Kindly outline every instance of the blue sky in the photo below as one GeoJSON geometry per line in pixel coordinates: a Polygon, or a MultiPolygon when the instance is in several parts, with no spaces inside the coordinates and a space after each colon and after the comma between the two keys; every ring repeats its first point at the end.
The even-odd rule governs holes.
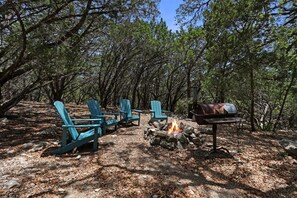
{"type": "Polygon", "coordinates": [[[161,0],[160,4],[159,5],[159,9],[161,13],[161,17],[165,20],[168,27],[170,29],[174,31],[179,29],[179,27],[174,23],[176,23],[175,20],[176,10],[183,1],[184,0],[161,0]]]}

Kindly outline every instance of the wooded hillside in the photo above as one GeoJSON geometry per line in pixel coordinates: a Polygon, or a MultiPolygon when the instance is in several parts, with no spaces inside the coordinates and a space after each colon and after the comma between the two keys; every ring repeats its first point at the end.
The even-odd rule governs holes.
{"type": "Polygon", "coordinates": [[[23,0],[21,1],[1,1],[0,6],[0,68],[0,100],[0,113],[3,115],[20,101],[24,99],[29,100],[51,102],[61,100],[67,102],[84,103],[86,99],[97,98],[104,108],[109,104],[116,105],[121,97],[131,98],[132,107],[148,108],[150,99],[160,99],[167,109],[180,113],[186,113],[191,102],[191,89],[194,85],[199,88],[198,101],[203,103],[210,102],[233,102],[249,121],[252,129],[274,130],[278,128],[296,128],[297,91],[296,82],[296,33],[297,7],[295,1],[265,1],[247,0],[241,1],[185,0],[177,11],[177,19],[182,28],[174,33],[166,27],[166,23],[158,17],[158,0],[122,1],[73,0],[65,1],[40,0],[34,1],[23,0]]]}

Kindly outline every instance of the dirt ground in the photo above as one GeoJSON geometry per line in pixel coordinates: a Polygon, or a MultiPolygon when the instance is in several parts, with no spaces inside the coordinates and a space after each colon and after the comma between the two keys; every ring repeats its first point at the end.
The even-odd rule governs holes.
{"type": "MultiPolygon", "coordinates": [[[[47,155],[49,151],[58,146],[61,134],[61,122],[53,107],[47,104],[32,102],[22,102],[10,111],[8,117],[0,119],[0,197],[7,197],[150,197],[154,198],[165,197],[276,197],[297,197],[297,160],[287,155],[278,142],[281,138],[296,138],[296,131],[280,131],[275,134],[268,132],[250,132],[245,129],[236,130],[234,125],[218,126],[218,145],[227,148],[232,155],[221,152],[208,156],[212,143],[212,136],[208,135],[206,142],[201,148],[170,151],[160,147],[152,147],[143,137],[144,128],[148,126],[149,114],[141,114],[141,126],[119,127],[117,131],[111,130],[105,135],[99,138],[99,151],[91,153],[92,144],[88,144],[74,152],[58,156],[47,155]]],[[[87,105],[65,104],[73,118],[84,118],[88,116],[87,105]]],[[[189,120],[182,120],[182,122],[198,128],[205,127],[189,120]]]]}

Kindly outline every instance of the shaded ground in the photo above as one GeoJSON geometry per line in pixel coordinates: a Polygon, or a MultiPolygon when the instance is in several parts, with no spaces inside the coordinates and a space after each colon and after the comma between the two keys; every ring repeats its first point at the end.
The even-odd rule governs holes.
{"type": "MultiPolygon", "coordinates": [[[[286,154],[277,141],[284,137],[292,138],[296,137],[296,131],[283,131],[273,134],[266,132],[259,132],[251,133],[245,130],[236,131],[234,126],[218,127],[218,145],[222,145],[231,152],[232,156],[222,153],[207,157],[208,151],[211,147],[211,136],[207,137],[206,144],[199,149],[193,149],[169,151],[159,147],[152,147],[143,139],[143,130],[147,125],[149,114],[143,114],[141,120],[142,126],[121,127],[116,131],[111,131],[99,139],[99,151],[91,153],[92,144],[86,146],[75,152],[59,156],[47,156],[48,151],[57,146],[60,139],[61,129],[61,123],[53,107],[42,103],[24,102],[11,110],[9,118],[2,118],[0,122],[0,196],[5,197],[152,197],[288,197],[297,197],[297,161],[286,154]]],[[[86,104],[80,106],[65,104],[69,111],[73,113],[72,117],[78,118],[87,117],[88,113],[86,104]]],[[[198,128],[203,126],[199,126],[194,122],[182,120],[187,124],[198,128]]]]}

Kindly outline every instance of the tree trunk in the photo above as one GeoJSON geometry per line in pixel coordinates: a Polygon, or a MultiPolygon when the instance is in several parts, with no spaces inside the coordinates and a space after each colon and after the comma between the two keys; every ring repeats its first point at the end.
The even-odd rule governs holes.
{"type": "Polygon", "coordinates": [[[293,71],[291,79],[289,84],[285,92],[285,93],[282,103],[281,108],[279,112],[278,116],[275,123],[273,127],[273,129],[274,133],[276,129],[280,120],[285,104],[290,90],[294,83],[296,72],[296,68],[294,68],[293,71]]]}
{"type": "Polygon", "coordinates": [[[256,131],[254,120],[254,102],[255,104],[254,97],[254,93],[255,89],[254,84],[254,71],[253,66],[251,66],[250,71],[250,80],[251,96],[250,117],[251,127],[251,131],[256,131]]]}

